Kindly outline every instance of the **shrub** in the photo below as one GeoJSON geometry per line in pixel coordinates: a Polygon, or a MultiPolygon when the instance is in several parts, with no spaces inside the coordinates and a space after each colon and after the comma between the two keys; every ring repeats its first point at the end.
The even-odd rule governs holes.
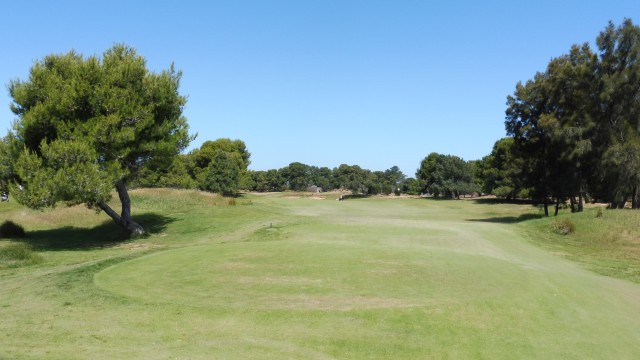
{"type": "Polygon", "coordinates": [[[598,208],[596,214],[596,218],[600,218],[603,217],[603,212],[602,208],[598,208]]]}
{"type": "Polygon", "coordinates": [[[493,189],[492,194],[499,198],[506,198],[513,194],[513,188],[508,186],[500,186],[500,187],[493,189]]]}
{"type": "Polygon", "coordinates": [[[8,220],[0,225],[0,238],[25,238],[26,234],[23,227],[11,221],[8,220]]]}
{"type": "Polygon", "coordinates": [[[35,253],[30,245],[22,243],[14,243],[0,248],[0,266],[4,265],[10,267],[15,267],[34,264],[42,262],[43,259],[41,255],[35,253]]]}
{"type": "Polygon", "coordinates": [[[568,218],[560,218],[562,219],[557,219],[552,221],[551,225],[552,231],[553,231],[558,234],[563,235],[567,235],[573,233],[575,230],[575,224],[568,218]]]}

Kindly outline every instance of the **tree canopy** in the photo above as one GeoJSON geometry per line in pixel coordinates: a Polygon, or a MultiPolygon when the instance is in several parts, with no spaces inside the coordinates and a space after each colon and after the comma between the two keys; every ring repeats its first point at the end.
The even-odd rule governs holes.
{"type": "Polygon", "coordinates": [[[116,45],[104,52],[101,58],[95,56],[85,57],[73,51],[60,55],[50,55],[32,65],[28,80],[14,80],[9,85],[9,92],[12,99],[11,109],[17,116],[13,130],[7,138],[13,145],[23,149],[13,162],[16,179],[23,189],[12,188],[12,193],[18,201],[32,208],[54,207],[60,201],[70,205],[84,203],[90,207],[102,209],[129,233],[141,234],[145,230],[131,218],[130,202],[126,184],[136,178],[145,167],[151,164],[167,164],[190,143],[187,121],[181,114],[187,99],[178,92],[181,74],[172,67],[159,73],[149,72],[145,59],[132,48],[125,45],[116,45]],[[122,204],[121,214],[116,213],[107,203],[115,186],[122,204]]]}
{"type": "Polygon", "coordinates": [[[245,143],[241,140],[233,140],[226,138],[221,138],[214,141],[207,141],[202,144],[200,148],[191,152],[190,157],[192,161],[193,168],[192,172],[198,186],[204,190],[220,193],[224,195],[235,195],[239,191],[242,178],[247,176],[247,168],[250,163],[250,153],[247,149],[245,143]]]}
{"type": "Polygon", "coordinates": [[[435,196],[443,196],[449,198],[457,198],[465,194],[469,194],[475,191],[473,173],[470,165],[462,159],[456,156],[450,155],[445,155],[432,152],[422,160],[421,165],[416,174],[417,179],[421,182],[423,192],[431,194],[435,196]]]}
{"type": "Polygon", "coordinates": [[[578,196],[576,209],[581,211],[583,198],[588,191],[593,195],[611,203],[613,207],[622,206],[630,197],[634,208],[640,208],[640,29],[627,19],[617,28],[611,22],[597,38],[598,53],[594,53],[588,44],[574,45],[567,54],[552,59],[544,72],[537,73],[532,80],[517,84],[514,94],[508,97],[506,124],[507,133],[514,138],[514,150],[517,156],[524,160],[522,176],[525,185],[531,188],[534,200],[546,204],[550,198],[556,198],[556,214],[559,203],[568,197],[574,205],[578,196]]]}

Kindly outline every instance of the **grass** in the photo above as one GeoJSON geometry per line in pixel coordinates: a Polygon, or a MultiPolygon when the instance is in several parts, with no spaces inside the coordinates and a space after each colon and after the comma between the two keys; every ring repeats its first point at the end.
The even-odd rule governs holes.
{"type": "Polygon", "coordinates": [[[530,239],[536,244],[554,253],[572,260],[597,273],[631,281],[640,284],[640,212],[627,209],[607,210],[597,207],[574,214],[565,213],[557,218],[543,218],[523,224],[524,229],[530,239]],[[575,228],[572,234],[564,236],[553,231],[555,223],[564,223],[569,222],[573,223],[575,228]]]}
{"type": "MultiPolygon", "coordinates": [[[[235,206],[226,199],[191,191],[141,190],[131,193],[136,216],[153,230],[149,237],[128,241],[116,237],[106,217],[79,207],[36,213],[14,204],[0,207],[0,216],[23,224],[29,236],[24,242],[44,259],[39,263],[0,270],[0,358],[80,359],[84,358],[295,359],[426,359],[601,358],[632,359],[640,356],[640,288],[637,284],[597,275],[552,253],[568,253],[559,243],[577,242],[598,227],[594,211],[571,216],[576,231],[563,237],[549,231],[550,219],[540,219],[538,210],[528,205],[388,198],[351,199],[338,203],[331,194],[324,200],[297,194],[246,195],[235,199],[235,206]]],[[[639,224],[634,212],[605,212],[597,221],[621,224],[609,247],[623,245],[633,249],[637,237],[629,224],[639,224]]],[[[1,239],[0,246],[11,244],[1,239]]]]}
{"type": "Polygon", "coordinates": [[[0,269],[25,266],[36,264],[42,262],[43,260],[42,256],[34,252],[30,245],[22,243],[14,243],[12,244],[7,244],[1,247],[0,248],[0,269]]]}

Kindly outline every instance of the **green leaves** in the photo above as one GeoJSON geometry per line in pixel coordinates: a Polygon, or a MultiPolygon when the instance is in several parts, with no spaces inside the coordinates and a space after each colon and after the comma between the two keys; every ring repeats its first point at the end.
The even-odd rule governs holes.
{"type": "Polygon", "coordinates": [[[88,144],[76,141],[57,140],[48,144],[43,141],[40,156],[25,149],[15,163],[15,171],[25,185],[21,189],[16,186],[11,190],[19,202],[36,209],[55,206],[56,202],[63,201],[70,205],[86,203],[90,206],[95,206],[98,202],[108,200],[118,173],[117,168],[114,164],[99,164],[96,153],[88,144]]]}
{"type": "Polygon", "coordinates": [[[473,179],[473,173],[470,165],[462,159],[456,156],[448,155],[444,155],[433,152],[423,159],[416,175],[423,185],[423,190],[437,196],[443,195],[449,198],[456,197],[476,191],[473,179]]]}
{"type": "Polygon", "coordinates": [[[35,63],[27,80],[10,82],[9,89],[12,100],[11,109],[18,117],[11,135],[23,151],[13,156],[16,179],[24,188],[11,190],[19,201],[35,208],[53,206],[60,201],[70,204],[86,203],[91,207],[108,199],[117,181],[134,179],[152,160],[156,164],[170,164],[172,159],[184,149],[192,138],[188,134],[188,124],[181,114],[187,99],[178,93],[180,74],[173,67],[159,74],[149,72],[144,59],[133,48],[123,45],[115,45],[100,58],[93,56],[86,58],[72,51],[61,55],[50,55],[35,63]]]}
{"type": "Polygon", "coordinates": [[[239,189],[241,172],[242,172],[244,163],[240,155],[235,152],[228,152],[217,149],[212,155],[211,161],[201,174],[201,184],[205,190],[211,191],[225,195],[235,195],[239,189]]]}

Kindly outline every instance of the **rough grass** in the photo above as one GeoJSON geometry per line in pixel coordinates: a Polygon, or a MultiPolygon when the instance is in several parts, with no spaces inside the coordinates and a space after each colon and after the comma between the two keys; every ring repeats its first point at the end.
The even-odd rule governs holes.
{"type": "Polygon", "coordinates": [[[575,225],[572,220],[566,217],[560,217],[562,218],[552,220],[550,227],[553,232],[560,235],[569,235],[575,231],[575,225]]]}
{"type": "MultiPolygon", "coordinates": [[[[125,242],[107,234],[112,230],[105,216],[81,208],[59,209],[38,214],[14,205],[0,208],[0,216],[9,216],[35,232],[35,248],[47,257],[40,265],[0,270],[0,358],[82,359],[86,358],[295,359],[426,359],[601,358],[634,359],[640,357],[640,288],[636,284],[599,276],[531,244],[531,234],[539,232],[569,241],[577,238],[584,229],[582,221],[572,216],[577,231],[565,237],[549,233],[549,219],[539,219],[539,211],[531,206],[490,202],[371,198],[337,202],[328,195],[325,201],[291,194],[247,195],[235,199],[237,206],[230,206],[228,199],[201,193],[166,190],[140,190],[132,192],[134,215],[153,231],[150,237],[125,242]],[[75,214],[73,225],[62,214],[75,214]],[[40,221],[56,218],[59,224],[40,221]]],[[[605,211],[602,220],[609,221],[610,213],[605,211]]]]}
{"type": "Polygon", "coordinates": [[[0,246],[0,268],[10,268],[30,265],[37,264],[43,261],[43,257],[39,254],[35,253],[30,245],[22,243],[12,243],[0,246]]]}
{"type": "Polygon", "coordinates": [[[587,268],[598,273],[640,283],[640,212],[628,209],[608,210],[600,208],[590,208],[581,213],[565,213],[557,218],[543,218],[522,224],[530,240],[534,243],[562,256],[578,262],[587,268]],[[554,224],[568,222],[574,225],[574,232],[569,236],[563,236],[554,231],[554,224]]]}

